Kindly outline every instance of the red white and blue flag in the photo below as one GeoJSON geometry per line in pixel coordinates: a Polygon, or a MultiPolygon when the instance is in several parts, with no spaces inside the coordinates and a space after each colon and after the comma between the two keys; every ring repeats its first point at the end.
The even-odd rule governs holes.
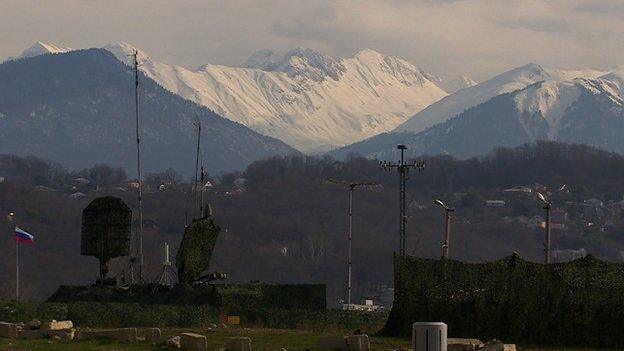
{"type": "Polygon", "coordinates": [[[29,244],[34,244],[34,235],[31,234],[23,230],[16,226],[15,229],[15,239],[17,242],[29,244]]]}

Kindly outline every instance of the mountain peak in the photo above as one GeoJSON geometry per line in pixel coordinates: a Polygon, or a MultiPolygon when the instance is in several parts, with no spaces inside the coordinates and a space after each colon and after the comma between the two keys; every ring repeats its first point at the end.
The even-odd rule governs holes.
{"type": "Polygon", "coordinates": [[[248,68],[259,69],[269,71],[275,68],[281,61],[283,57],[279,55],[268,49],[261,49],[252,54],[246,62],[242,64],[242,68],[248,68]]]}
{"type": "Polygon", "coordinates": [[[49,43],[45,43],[40,41],[37,41],[30,47],[22,52],[22,54],[17,58],[25,58],[37,56],[45,54],[64,53],[74,49],[67,47],[62,47],[54,45],[49,43]]]}
{"type": "Polygon", "coordinates": [[[114,54],[117,59],[129,65],[132,64],[132,55],[136,52],[139,63],[147,61],[150,59],[148,55],[134,46],[125,42],[119,42],[115,43],[109,44],[102,48],[114,54]]]}

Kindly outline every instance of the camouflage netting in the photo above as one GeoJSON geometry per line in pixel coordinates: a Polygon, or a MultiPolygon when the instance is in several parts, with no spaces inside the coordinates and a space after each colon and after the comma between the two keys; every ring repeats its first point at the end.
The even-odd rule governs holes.
{"type": "Polygon", "coordinates": [[[484,339],[498,338],[507,342],[526,344],[583,346],[624,347],[624,265],[604,262],[590,256],[570,262],[545,265],[526,261],[515,254],[495,262],[480,264],[472,264],[449,260],[434,260],[395,256],[395,302],[383,332],[388,335],[411,336],[411,324],[417,321],[443,321],[449,325],[449,335],[456,337],[476,337],[484,339]]]}
{"type": "Polygon", "coordinates": [[[219,235],[221,229],[213,220],[211,217],[193,220],[190,226],[186,228],[176,259],[176,265],[178,269],[178,276],[180,283],[189,283],[197,279],[203,272],[209,268],[213,250],[219,235]]]}
{"type": "Polygon", "coordinates": [[[95,199],[83,210],[82,219],[81,250],[81,255],[85,255],[94,256],[102,260],[106,260],[116,257],[129,255],[130,247],[130,238],[132,213],[128,206],[120,199],[115,197],[100,197],[95,199]]]}

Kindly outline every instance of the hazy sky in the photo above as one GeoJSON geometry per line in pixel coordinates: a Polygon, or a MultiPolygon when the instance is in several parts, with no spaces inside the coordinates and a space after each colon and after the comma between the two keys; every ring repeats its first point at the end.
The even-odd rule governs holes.
{"type": "Polygon", "coordinates": [[[37,40],[75,48],[101,46],[111,42],[125,41],[142,49],[157,60],[193,68],[207,62],[232,65],[241,64],[257,49],[268,48],[279,53],[298,46],[313,48],[334,56],[349,56],[362,49],[367,48],[406,58],[429,72],[442,75],[463,74],[481,80],[513,67],[533,62],[551,67],[578,68],[582,67],[603,68],[624,64],[624,0],[467,0],[319,1],[275,0],[259,1],[155,0],[143,1],[121,0],[0,0],[0,57],[14,56],[37,40]]]}

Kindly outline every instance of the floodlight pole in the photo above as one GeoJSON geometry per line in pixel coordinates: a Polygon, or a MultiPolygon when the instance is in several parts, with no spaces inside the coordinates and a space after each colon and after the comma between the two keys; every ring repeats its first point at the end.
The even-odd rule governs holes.
{"type": "Polygon", "coordinates": [[[547,200],[545,196],[539,192],[537,192],[537,197],[544,205],[543,209],[546,210],[545,235],[544,251],[545,256],[544,261],[546,265],[550,264],[551,260],[551,213],[552,205],[551,201],[547,200]]]}
{"type": "Polygon", "coordinates": [[[347,185],[349,188],[349,207],[348,216],[349,220],[348,239],[348,249],[347,272],[347,310],[351,310],[352,300],[352,229],[353,207],[353,193],[356,187],[363,187],[367,186],[374,187],[378,186],[378,183],[372,182],[363,182],[361,183],[347,182],[330,179],[326,182],[347,185]]]}
{"type": "Polygon", "coordinates": [[[405,163],[404,156],[404,151],[408,147],[405,145],[398,145],[397,147],[400,151],[401,158],[397,164],[393,164],[386,161],[381,162],[380,165],[381,169],[388,170],[396,168],[399,174],[400,181],[399,198],[399,215],[400,219],[399,234],[399,253],[401,256],[405,256],[405,235],[407,219],[406,210],[406,186],[407,174],[411,168],[417,169],[420,171],[424,170],[425,166],[424,162],[415,162],[411,164],[405,163]]]}
{"type": "MultiPolygon", "coordinates": [[[[16,304],[19,300],[19,243],[15,237],[15,233],[13,233],[13,234],[15,241],[16,263],[16,269],[15,290],[16,304]]],[[[10,211],[7,215],[7,219],[11,226],[12,226],[15,217],[15,213],[10,211]]]]}
{"type": "Polygon", "coordinates": [[[552,207],[550,202],[547,202],[543,208],[546,210],[545,236],[545,264],[551,264],[551,211],[552,207]]]}

